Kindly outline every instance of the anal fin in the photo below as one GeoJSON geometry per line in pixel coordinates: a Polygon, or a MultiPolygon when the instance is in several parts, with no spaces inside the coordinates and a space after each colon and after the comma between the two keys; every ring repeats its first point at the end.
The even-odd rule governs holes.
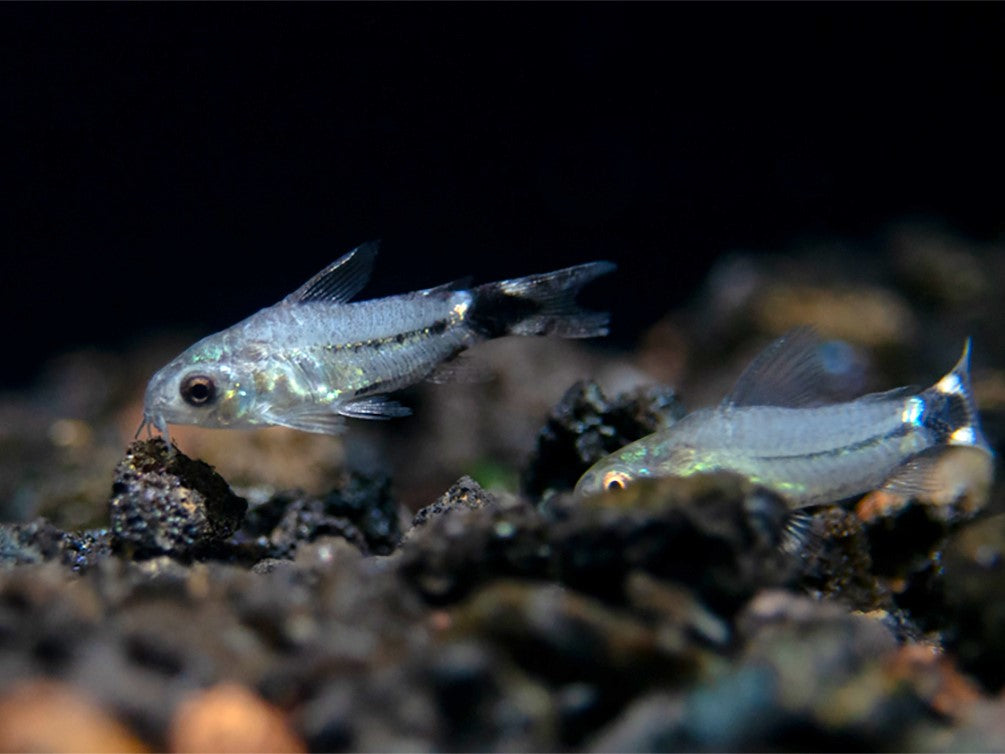
{"type": "MultiPolygon", "coordinates": [[[[965,514],[973,513],[984,507],[988,500],[994,469],[993,457],[981,446],[939,446],[924,451],[909,458],[893,472],[878,492],[906,504],[910,499],[941,510],[953,506],[965,514]]],[[[868,500],[868,496],[860,503],[860,507],[868,500]]]]}
{"type": "Polygon", "coordinates": [[[490,367],[482,361],[463,352],[437,365],[425,380],[435,384],[458,383],[485,383],[491,381],[494,375],[490,367]]]}

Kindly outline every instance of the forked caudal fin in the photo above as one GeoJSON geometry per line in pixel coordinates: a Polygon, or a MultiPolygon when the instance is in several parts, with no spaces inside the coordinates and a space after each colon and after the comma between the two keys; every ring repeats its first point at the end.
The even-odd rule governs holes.
{"type": "Polygon", "coordinates": [[[600,261],[575,266],[552,272],[481,285],[474,288],[472,306],[467,318],[472,326],[488,338],[510,335],[553,335],[569,338],[583,338],[607,335],[609,318],[608,313],[585,311],[575,303],[576,294],[589,282],[614,270],[616,266],[610,262],[600,261]]]}
{"type": "Polygon", "coordinates": [[[943,378],[915,398],[917,410],[914,420],[934,432],[939,443],[957,446],[977,447],[992,452],[981,431],[978,412],[972,391],[969,372],[971,343],[969,337],[965,343],[963,352],[958,362],[943,378]]]}

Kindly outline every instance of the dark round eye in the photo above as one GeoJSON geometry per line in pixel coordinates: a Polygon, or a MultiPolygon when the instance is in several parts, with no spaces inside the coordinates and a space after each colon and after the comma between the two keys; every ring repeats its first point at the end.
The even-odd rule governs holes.
{"type": "Polygon", "coordinates": [[[602,482],[604,490],[611,491],[615,491],[622,490],[626,487],[629,480],[628,475],[623,472],[617,471],[610,471],[605,474],[602,482]]]}
{"type": "Polygon", "coordinates": [[[211,403],[214,399],[216,395],[216,389],[215,384],[211,378],[203,375],[188,375],[182,382],[180,388],[180,393],[183,399],[192,406],[201,406],[211,403]]]}

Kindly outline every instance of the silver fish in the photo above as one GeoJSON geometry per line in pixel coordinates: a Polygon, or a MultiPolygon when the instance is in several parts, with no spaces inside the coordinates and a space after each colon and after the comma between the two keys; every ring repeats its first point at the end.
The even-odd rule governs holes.
{"type": "Polygon", "coordinates": [[[369,279],[377,249],[375,243],[362,245],[335,261],[281,301],[224,330],[200,340],[153,375],[145,393],[143,427],[155,427],[167,440],[169,423],[218,428],[245,428],[279,425],[310,432],[332,434],[342,429],[343,417],[381,419],[407,415],[409,410],[384,395],[429,377],[437,367],[478,342],[506,335],[553,335],[576,338],[606,335],[608,314],[579,310],[573,299],[583,285],[615,268],[611,262],[593,262],[553,272],[467,288],[456,282],[398,296],[348,303],[369,279]]]}
{"type": "Polygon", "coordinates": [[[994,455],[981,431],[969,379],[970,340],[966,342],[962,356],[950,372],[924,392],[907,387],[869,395],[847,402],[827,403],[821,394],[824,372],[817,340],[810,329],[798,329],[773,342],[748,367],[719,407],[697,410],[668,428],[631,443],[593,465],[579,480],[574,491],[580,495],[619,489],[640,478],[689,475],[720,470],[734,471],[783,496],[793,509],[847,498],[880,488],[910,495],[938,482],[932,472],[938,451],[949,446],[969,448],[989,459],[994,455]]]}

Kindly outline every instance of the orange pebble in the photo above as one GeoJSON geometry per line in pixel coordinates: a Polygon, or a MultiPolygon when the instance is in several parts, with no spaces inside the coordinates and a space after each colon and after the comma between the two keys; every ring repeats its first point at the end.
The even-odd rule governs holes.
{"type": "Polygon", "coordinates": [[[290,728],[283,712],[243,686],[233,683],[224,683],[192,694],[179,705],[172,720],[168,736],[169,750],[176,752],[306,752],[305,744],[290,728]]]}
{"type": "Polygon", "coordinates": [[[889,661],[892,677],[906,680],[914,686],[916,693],[930,705],[937,713],[953,719],[959,719],[980,697],[980,691],[974,682],[959,671],[950,659],[928,646],[908,644],[899,649],[889,661]]]}
{"type": "Polygon", "coordinates": [[[69,684],[46,680],[31,680],[16,684],[0,697],[0,752],[145,752],[149,749],[123,725],[77,689],[69,684]]]}
{"type": "Polygon", "coordinates": [[[883,490],[874,490],[860,499],[855,508],[856,515],[862,522],[868,522],[881,517],[892,516],[909,502],[902,496],[883,490]]]}

